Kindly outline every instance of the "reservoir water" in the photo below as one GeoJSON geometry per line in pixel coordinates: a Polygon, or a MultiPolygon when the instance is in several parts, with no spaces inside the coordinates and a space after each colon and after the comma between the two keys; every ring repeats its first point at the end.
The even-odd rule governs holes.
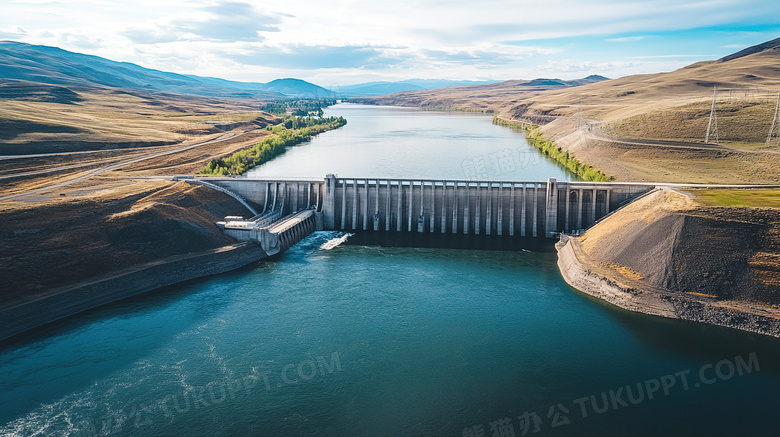
{"type": "MultiPolygon", "coordinates": [[[[772,338],[721,328],[629,313],[579,293],[562,282],[551,251],[532,252],[364,246],[349,243],[340,232],[315,233],[279,257],[233,272],[160,290],[97,309],[18,338],[0,348],[0,436],[478,436],[657,436],[776,435],[775,404],[780,388],[780,341],[772,338]]],[[[329,171],[349,176],[468,178],[475,156],[485,159],[490,180],[531,180],[565,176],[557,166],[530,158],[523,166],[519,149],[525,147],[521,134],[490,124],[489,117],[338,105],[327,112],[345,116],[350,123],[341,130],[329,132],[256,170],[256,175],[321,177],[329,171]],[[513,173],[507,157],[494,170],[490,154],[506,154],[503,149],[518,150],[513,173]],[[372,128],[382,140],[370,146],[357,139],[369,136],[372,128]],[[416,134],[389,134],[394,128],[409,132],[409,123],[420,123],[416,134]],[[372,148],[350,158],[349,147],[372,148]],[[473,135],[476,129],[495,140],[483,141],[473,135]],[[440,151],[431,155],[426,143],[440,151]]]]}
{"type": "Polygon", "coordinates": [[[341,128],[316,137],[308,144],[291,148],[283,155],[248,172],[247,177],[306,177],[321,178],[330,173],[343,177],[370,177],[513,181],[546,181],[550,176],[561,180],[576,180],[569,172],[544,158],[526,143],[523,133],[514,130],[493,125],[491,117],[469,113],[450,113],[398,107],[378,107],[350,104],[340,104],[325,110],[325,115],[343,115],[349,124],[341,128]]]}

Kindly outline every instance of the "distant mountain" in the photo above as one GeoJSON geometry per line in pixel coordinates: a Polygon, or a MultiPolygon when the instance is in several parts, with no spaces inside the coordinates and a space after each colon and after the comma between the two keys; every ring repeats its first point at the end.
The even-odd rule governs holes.
{"type": "Polygon", "coordinates": [[[414,106],[435,109],[450,109],[455,108],[492,113],[505,109],[512,100],[526,97],[531,94],[551,90],[570,88],[610,80],[602,76],[592,75],[585,78],[574,80],[540,78],[531,80],[513,80],[476,85],[472,84],[453,86],[435,89],[420,89],[398,92],[387,95],[350,97],[350,101],[358,103],[403,106],[414,106]]]}
{"type": "Polygon", "coordinates": [[[289,78],[279,79],[266,83],[244,82],[236,82],[223,79],[190,75],[189,77],[200,82],[228,88],[232,88],[248,92],[255,92],[260,91],[273,94],[287,98],[330,98],[335,96],[329,91],[317,85],[298,79],[289,78]]]}
{"type": "Polygon", "coordinates": [[[498,80],[485,80],[481,81],[467,80],[454,80],[432,79],[411,79],[400,82],[419,86],[425,89],[436,89],[448,87],[459,86],[483,85],[501,82],[498,80]]]}
{"type": "Polygon", "coordinates": [[[406,91],[427,90],[436,89],[454,86],[469,85],[478,85],[489,84],[499,82],[494,80],[480,81],[462,81],[431,79],[411,79],[407,80],[392,82],[385,81],[371,82],[342,87],[332,90],[345,97],[356,96],[377,96],[406,91]]]}
{"type": "Polygon", "coordinates": [[[595,82],[610,80],[609,78],[599,75],[590,75],[580,80],[585,81],[586,81],[590,83],[595,82]]]}
{"type": "Polygon", "coordinates": [[[379,81],[375,82],[372,82],[340,87],[336,91],[345,97],[360,96],[377,96],[412,90],[422,90],[426,88],[400,82],[386,82],[379,81]]]}
{"type": "Polygon", "coordinates": [[[54,47],[42,46],[10,41],[0,41],[0,79],[15,79],[53,85],[92,87],[109,87],[152,92],[157,91],[211,97],[224,97],[270,99],[309,97],[330,97],[329,91],[311,83],[296,79],[279,79],[266,84],[238,82],[221,79],[178,74],[145,68],[131,63],[113,61],[96,56],[75,53],[54,47]]]}
{"type": "Polygon", "coordinates": [[[778,38],[767,42],[752,46],[727,56],[720,59],[719,58],[719,62],[727,62],[732,60],[737,59],[754,54],[763,52],[768,50],[773,49],[780,47],[780,38],[778,38]]]}
{"type": "Polygon", "coordinates": [[[525,83],[524,85],[531,86],[549,86],[558,87],[558,86],[562,87],[566,86],[565,80],[557,79],[552,79],[540,78],[538,79],[534,79],[525,83]]]}
{"type": "Polygon", "coordinates": [[[289,78],[277,79],[264,85],[264,90],[281,94],[287,96],[302,98],[320,98],[331,97],[331,92],[319,86],[299,79],[289,78]]]}

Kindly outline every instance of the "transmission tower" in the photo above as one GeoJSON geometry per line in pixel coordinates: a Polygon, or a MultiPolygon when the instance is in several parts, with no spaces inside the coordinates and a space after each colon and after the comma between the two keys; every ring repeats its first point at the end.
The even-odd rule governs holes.
{"type": "Polygon", "coordinates": [[[772,124],[769,133],[767,140],[767,147],[771,146],[774,138],[779,139],[779,145],[780,143],[780,126],[778,126],[778,120],[780,117],[780,92],[778,95],[775,112],[772,124]]]}
{"type": "Polygon", "coordinates": [[[576,119],[576,125],[575,130],[578,131],[585,128],[584,117],[583,119],[582,108],[582,104],[580,100],[578,107],[578,111],[576,119]]]}
{"type": "Polygon", "coordinates": [[[337,82],[333,84],[332,83],[329,90],[330,92],[330,97],[335,98],[342,101],[344,100],[344,97],[341,91],[340,86],[337,82]],[[334,91],[334,85],[335,85],[337,91],[334,91]]]}
{"type": "Polygon", "coordinates": [[[717,86],[714,86],[714,90],[710,116],[708,124],[707,131],[705,138],[705,143],[709,143],[711,137],[715,137],[715,143],[719,143],[719,137],[717,124],[716,109],[717,90],[717,86]]]}

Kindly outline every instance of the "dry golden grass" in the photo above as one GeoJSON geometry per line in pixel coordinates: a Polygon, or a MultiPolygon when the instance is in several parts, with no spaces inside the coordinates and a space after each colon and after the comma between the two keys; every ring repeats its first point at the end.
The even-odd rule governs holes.
{"type": "Polygon", "coordinates": [[[609,263],[605,266],[628,278],[635,281],[640,281],[644,279],[644,276],[638,272],[628,267],[624,266],[614,263],[609,263]]]}
{"type": "Polygon", "coordinates": [[[765,142],[772,120],[780,84],[780,46],[772,49],[724,62],[718,61],[701,62],[669,73],[630,76],[569,89],[547,92],[528,98],[502,116],[519,117],[538,114],[575,117],[581,105],[584,117],[601,121],[606,131],[616,135],[634,138],[703,142],[712,104],[713,86],[717,85],[719,90],[716,109],[720,140],[741,147],[758,147],[765,142]]]}
{"type": "MultiPolygon", "coordinates": [[[[610,133],[622,137],[693,142],[704,142],[711,109],[711,100],[700,100],[677,106],[670,106],[671,102],[653,111],[626,117],[611,123],[606,127],[610,133]]],[[[729,103],[726,99],[718,102],[716,109],[719,138],[721,144],[740,148],[755,149],[764,147],[768,132],[771,126],[775,105],[775,101],[767,102],[767,98],[729,103]]]]}
{"type": "Polygon", "coordinates": [[[751,183],[780,184],[780,168],[777,163],[780,155],[766,151],[760,151],[730,148],[720,149],[650,146],[623,143],[590,137],[582,131],[574,132],[574,119],[561,118],[543,127],[542,131],[545,137],[555,141],[559,147],[564,147],[579,160],[593,165],[620,181],[650,182],[747,184],[751,183]]]}
{"type": "Polygon", "coordinates": [[[430,109],[497,113],[502,113],[521,103],[524,99],[537,95],[551,88],[562,88],[562,86],[528,86],[526,81],[513,80],[488,85],[470,86],[461,86],[439,89],[401,92],[385,96],[353,99],[349,100],[365,103],[385,105],[420,107],[430,109]]]}
{"type": "Polygon", "coordinates": [[[698,296],[706,297],[711,298],[716,298],[719,296],[714,295],[696,292],[688,292],[687,294],[698,296]]]}
{"type": "Polygon", "coordinates": [[[236,151],[250,147],[260,142],[263,138],[271,133],[263,129],[248,132],[235,139],[221,142],[162,157],[158,159],[148,160],[131,165],[113,173],[131,176],[152,176],[162,174],[195,174],[204,168],[210,160],[231,155],[236,151]]]}
{"type": "Polygon", "coordinates": [[[81,101],[70,103],[57,103],[12,99],[4,99],[0,109],[0,118],[12,126],[4,131],[3,147],[7,150],[13,147],[15,154],[27,146],[32,153],[59,152],[57,148],[66,143],[62,151],[110,148],[112,144],[121,147],[141,147],[177,143],[202,136],[215,130],[213,123],[246,123],[258,119],[271,119],[268,115],[254,109],[253,103],[236,100],[225,100],[169,95],[151,95],[131,94],[119,91],[94,89],[77,91],[81,101]],[[27,123],[35,123],[32,129],[27,128],[27,123]]]}
{"type": "Polygon", "coordinates": [[[264,127],[280,120],[276,117],[256,110],[257,101],[215,99],[167,94],[146,95],[107,89],[74,89],[78,98],[59,102],[41,101],[21,93],[27,88],[38,89],[32,84],[20,88],[19,95],[3,99],[0,108],[0,155],[56,153],[52,156],[15,158],[0,160],[0,174],[5,176],[46,170],[47,172],[0,179],[0,197],[43,188],[83,176],[96,169],[152,153],[169,151],[173,153],[141,161],[105,174],[123,177],[180,174],[193,174],[202,169],[210,159],[228,155],[242,148],[250,147],[267,134],[264,127]],[[188,146],[220,138],[228,132],[235,137],[182,151],[175,151],[188,146]]]}

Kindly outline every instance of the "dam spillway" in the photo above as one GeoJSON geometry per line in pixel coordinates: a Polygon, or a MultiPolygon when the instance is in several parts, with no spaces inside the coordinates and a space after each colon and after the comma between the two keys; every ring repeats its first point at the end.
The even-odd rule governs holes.
{"type": "Polygon", "coordinates": [[[346,179],[328,178],[326,182],[326,192],[324,208],[324,224],[326,229],[353,231],[407,232],[476,235],[538,236],[544,233],[544,183],[528,182],[444,181],[373,179],[346,179]]]}
{"type": "Polygon", "coordinates": [[[266,249],[275,254],[291,246],[314,230],[333,230],[351,232],[391,232],[450,235],[496,236],[504,238],[556,238],[560,233],[586,229],[616,209],[654,188],[652,184],[579,182],[561,181],[551,178],[546,181],[493,181],[372,178],[342,178],[328,174],[324,180],[296,179],[208,178],[209,182],[231,192],[256,205],[260,214],[249,219],[235,218],[220,223],[227,233],[240,240],[255,239],[266,249]],[[274,225],[275,220],[285,220],[286,228],[274,225]],[[297,227],[296,217],[305,224],[297,227]],[[278,238],[272,235],[279,229],[278,238]]]}

